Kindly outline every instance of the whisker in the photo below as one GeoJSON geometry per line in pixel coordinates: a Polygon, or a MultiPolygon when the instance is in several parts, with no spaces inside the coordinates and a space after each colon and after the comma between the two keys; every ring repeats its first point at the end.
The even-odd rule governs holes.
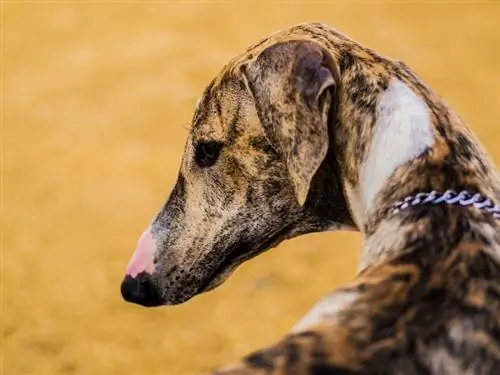
{"type": "Polygon", "coordinates": [[[182,128],[187,132],[189,132],[191,127],[190,124],[186,123],[180,125],[178,125],[182,128]]]}

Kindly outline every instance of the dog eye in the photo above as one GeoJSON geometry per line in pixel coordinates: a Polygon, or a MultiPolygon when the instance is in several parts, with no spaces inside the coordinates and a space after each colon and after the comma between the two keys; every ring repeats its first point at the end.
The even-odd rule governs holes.
{"type": "Polygon", "coordinates": [[[196,147],[195,154],[195,160],[198,166],[203,167],[201,168],[209,167],[215,164],[218,158],[223,145],[219,142],[212,141],[208,142],[203,142],[199,143],[196,147]]]}

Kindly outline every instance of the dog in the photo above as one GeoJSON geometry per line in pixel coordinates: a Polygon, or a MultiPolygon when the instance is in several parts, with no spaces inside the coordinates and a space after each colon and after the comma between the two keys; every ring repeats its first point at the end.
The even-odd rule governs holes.
{"type": "Polygon", "coordinates": [[[239,264],[293,237],[312,232],[339,230],[358,230],[365,236],[357,275],[352,284],[338,290],[327,297],[279,342],[211,373],[222,375],[267,375],[386,374],[425,375],[500,374],[500,219],[500,180],[492,160],[462,119],[403,62],[383,57],[325,24],[307,22],[277,32],[249,47],[246,52],[230,61],[207,87],[196,106],[176,183],[167,201],[141,237],[120,288],[124,300],[145,306],[178,305],[223,283],[239,264]]]}

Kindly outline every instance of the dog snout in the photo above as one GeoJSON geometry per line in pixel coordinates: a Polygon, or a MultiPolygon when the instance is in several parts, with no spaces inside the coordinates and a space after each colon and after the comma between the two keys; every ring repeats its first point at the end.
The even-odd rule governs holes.
{"type": "Polygon", "coordinates": [[[150,275],[145,272],[141,272],[135,278],[127,274],[121,284],[121,292],[122,296],[125,301],[148,307],[152,307],[162,305],[161,296],[150,275]]]}

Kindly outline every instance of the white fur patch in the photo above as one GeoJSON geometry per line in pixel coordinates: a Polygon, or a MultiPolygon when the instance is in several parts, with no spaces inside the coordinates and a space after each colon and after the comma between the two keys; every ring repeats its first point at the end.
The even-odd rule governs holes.
{"type": "Polygon", "coordinates": [[[434,143],[432,127],[428,107],[422,98],[415,93],[405,84],[399,80],[393,79],[386,90],[378,100],[376,111],[376,121],[373,140],[360,176],[360,190],[365,214],[369,211],[376,195],[386,181],[398,167],[418,156],[434,143]]]}
{"type": "Polygon", "coordinates": [[[344,188],[344,192],[347,199],[349,203],[349,208],[351,215],[358,230],[362,232],[364,231],[365,216],[364,213],[362,203],[359,198],[359,189],[355,188],[348,182],[346,182],[344,188]]]}
{"type": "Polygon", "coordinates": [[[293,328],[291,332],[294,333],[306,330],[315,324],[323,322],[326,319],[334,319],[339,313],[344,308],[354,302],[358,294],[355,292],[347,292],[339,291],[329,295],[324,298],[311,309],[293,328]]]}

